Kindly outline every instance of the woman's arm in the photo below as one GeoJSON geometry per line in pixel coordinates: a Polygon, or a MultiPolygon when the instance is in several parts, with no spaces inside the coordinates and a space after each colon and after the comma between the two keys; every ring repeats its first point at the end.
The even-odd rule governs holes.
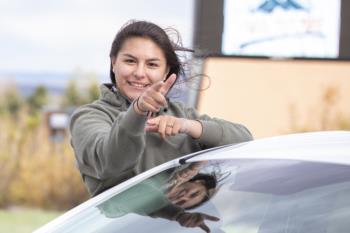
{"type": "MultiPolygon", "coordinates": [[[[100,106],[95,104],[91,104],[80,108],[74,113],[71,119],[70,128],[72,137],[71,141],[77,158],[78,164],[88,168],[84,170],[84,174],[100,179],[105,179],[125,172],[133,169],[144,150],[145,144],[145,137],[144,126],[147,117],[137,114],[131,106],[126,112],[119,112],[114,120],[105,108],[115,108],[111,106],[100,106]]],[[[117,111],[113,109],[109,111],[117,111]]]]}
{"type": "Polygon", "coordinates": [[[243,125],[238,123],[235,123],[221,119],[216,118],[212,118],[207,115],[200,115],[197,119],[202,125],[203,131],[201,137],[197,139],[201,145],[205,148],[207,148],[224,145],[235,143],[239,143],[247,141],[253,140],[253,137],[249,130],[243,125]]]}
{"type": "Polygon", "coordinates": [[[197,140],[203,147],[203,149],[217,146],[248,141],[253,139],[252,135],[246,127],[240,124],[234,123],[216,118],[212,118],[207,115],[200,115],[194,108],[184,108],[182,104],[179,103],[173,104],[172,111],[177,116],[169,115],[162,115],[148,120],[146,126],[146,131],[158,132],[162,138],[169,136],[173,136],[179,133],[185,133],[197,140]]]}

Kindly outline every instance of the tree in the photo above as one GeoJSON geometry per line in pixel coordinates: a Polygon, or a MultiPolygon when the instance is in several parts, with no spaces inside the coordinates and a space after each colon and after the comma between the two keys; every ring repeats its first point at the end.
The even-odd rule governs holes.
{"type": "Polygon", "coordinates": [[[13,115],[17,116],[19,111],[21,108],[23,104],[22,98],[16,89],[10,89],[5,93],[4,104],[3,104],[5,111],[9,112],[12,116],[13,115]]]}
{"type": "Polygon", "coordinates": [[[79,93],[75,80],[70,80],[66,89],[65,92],[63,99],[63,105],[66,106],[76,106],[81,105],[83,101],[82,98],[79,93]]]}
{"type": "Polygon", "coordinates": [[[99,86],[97,81],[95,80],[93,81],[91,81],[91,83],[88,89],[88,93],[87,102],[89,102],[89,103],[94,101],[98,99],[99,97],[99,86]]]}
{"type": "Polygon", "coordinates": [[[68,84],[63,97],[63,106],[67,107],[74,106],[78,106],[83,104],[90,103],[99,98],[99,90],[98,77],[95,73],[91,72],[85,72],[77,68],[71,75],[71,79],[68,84]]]}
{"type": "Polygon", "coordinates": [[[30,112],[34,113],[40,110],[44,105],[48,103],[48,93],[47,89],[43,86],[38,86],[35,90],[32,95],[31,95],[27,98],[27,102],[30,110],[30,112]]]}

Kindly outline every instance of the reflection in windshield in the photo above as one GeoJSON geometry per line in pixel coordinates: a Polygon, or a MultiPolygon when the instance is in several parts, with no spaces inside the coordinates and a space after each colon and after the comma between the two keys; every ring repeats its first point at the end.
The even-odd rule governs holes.
{"type": "Polygon", "coordinates": [[[143,232],[155,232],[184,233],[188,232],[237,233],[336,233],[346,233],[350,227],[350,167],[345,165],[288,160],[264,160],[243,159],[239,160],[220,160],[188,164],[167,170],[141,182],[136,185],[104,202],[91,212],[85,215],[80,225],[89,226],[80,232],[126,232],[130,233],[143,232]]]}
{"type": "Polygon", "coordinates": [[[217,190],[217,177],[214,173],[210,174],[200,173],[200,169],[204,166],[206,162],[198,162],[191,164],[184,168],[171,170],[148,179],[118,195],[98,206],[100,210],[106,217],[113,218],[121,217],[129,213],[134,213],[155,218],[163,218],[169,220],[178,222],[181,226],[191,228],[199,227],[206,232],[211,232],[205,221],[220,221],[218,217],[199,212],[192,212],[186,211],[197,207],[209,200],[214,195],[217,190]]]}

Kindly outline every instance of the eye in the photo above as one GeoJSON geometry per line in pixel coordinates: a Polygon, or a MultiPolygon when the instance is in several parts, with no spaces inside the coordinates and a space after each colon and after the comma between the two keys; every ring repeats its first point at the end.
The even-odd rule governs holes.
{"type": "Polygon", "coordinates": [[[200,193],[200,191],[198,191],[196,192],[191,194],[190,197],[193,198],[197,197],[200,193]]]}
{"type": "Polygon", "coordinates": [[[159,64],[158,63],[151,62],[148,64],[151,68],[155,68],[159,67],[159,64]]]}
{"type": "Polygon", "coordinates": [[[130,64],[136,63],[135,62],[135,60],[131,59],[124,59],[124,62],[130,64]]]}

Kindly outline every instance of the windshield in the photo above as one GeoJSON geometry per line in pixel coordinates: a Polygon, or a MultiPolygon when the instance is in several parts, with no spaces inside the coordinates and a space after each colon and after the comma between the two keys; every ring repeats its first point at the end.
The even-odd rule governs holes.
{"type": "Polygon", "coordinates": [[[285,160],[222,160],[198,162],[184,165],[164,171],[140,183],[76,217],[69,225],[64,225],[57,232],[160,232],[215,232],[238,233],[291,233],[314,232],[331,233],[347,232],[350,228],[350,167],[343,165],[285,160]]]}

